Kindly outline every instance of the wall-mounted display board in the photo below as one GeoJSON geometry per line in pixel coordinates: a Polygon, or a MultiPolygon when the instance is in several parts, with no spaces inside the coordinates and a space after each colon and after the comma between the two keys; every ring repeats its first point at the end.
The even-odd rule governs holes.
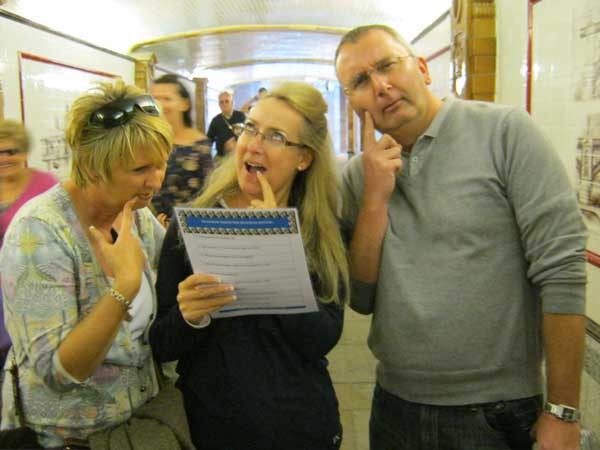
{"type": "Polygon", "coordinates": [[[596,0],[573,0],[566,2],[547,0],[529,0],[529,23],[530,27],[528,101],[533,118],[541,125],[557,149],[572,179],[582,214],[589,231],[588,250],[588,266],[589,281],[587,299],[587,314],[596,324],[600,324],[600,3],[596,0]]]}
{"type": "Polygon", "coordinates": [[[116,75],[87,69],[51,60],[38,56],[21,52],[19,56],[19,66],[21,109],[22,119],[26,127],[33,132],[29,162],[30,166],[53,172],[62,180],[68,176],[70,168],[70,154],[66,144],[64,136],[66,114],[72,101],[100,81],[114,81],[116,75]]]}

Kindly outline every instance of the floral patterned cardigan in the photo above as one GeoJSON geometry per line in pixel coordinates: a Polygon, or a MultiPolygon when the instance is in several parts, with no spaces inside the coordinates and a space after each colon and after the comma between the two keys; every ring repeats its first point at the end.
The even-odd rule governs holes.
{"type": "MultiPolygon", "coordinates": [[[[91,433],[126,421],[134,410],[157,394],[158,386],[147,335],[152,319],[141,337],[132,340],[127,321],[122,323],[114,342],[104,361],[87,380],[79,383],[61,367],[57,350],[63,339],[79,321],[88,314],[109,288],[109,282],[93,253],[68,194],[60,185],[56,186],[25,204],[14,218],[7,232],[0,256],[0,269],[6,325],[13,344],[5,365],[5,372],[11,367],[14,354],[19,368],[19,382],[26,421],[37,433],[41,444],[47,446],[58,446],[64,444],[64,438],[86,439],[91,433]]],[[[152,287],[154,319],[156,308],[156,294],[154,290],[154,278],[164,231],[148,208],[135,211],[136,219],[132,227],[141,241],[146,258],[145,275],[152,287]]],[[[2,388],[3,405],[1,426],[5,429],[20,426],[15,415],[11,378],[7,371],[2,388]]]]}

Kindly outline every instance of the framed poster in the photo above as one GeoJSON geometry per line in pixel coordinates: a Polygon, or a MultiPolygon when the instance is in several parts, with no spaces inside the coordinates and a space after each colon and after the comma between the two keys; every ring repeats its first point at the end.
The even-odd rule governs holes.
{"type": "Polygon", "coordinates": [[[94,85],[97,81],[110,81],[116,79],[117,75],[91,70],[62,63],[26,53],[19,52],[19,71],[22,119],[31,136],[31,148],[28,162],[31,167],[55,173],[59,178],[64,179],[69,175],[70,167],[70,152],[66,145],[64,136],[66,114],[72,101],[94,85]]]}

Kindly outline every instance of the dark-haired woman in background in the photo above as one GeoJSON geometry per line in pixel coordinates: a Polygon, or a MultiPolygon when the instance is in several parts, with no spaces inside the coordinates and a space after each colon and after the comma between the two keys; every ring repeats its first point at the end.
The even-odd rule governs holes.
{"type": "Polygon", "coordinates": [[[159,193],[153,198],[152,203],[159,220],[165,226],[172,213],[172,207],[188,202],[200,191],[206,177],[212,168],[213,164],[210,152],[211,142],[207,136],[192,126],[191,113],[191,100],[188,91],[175,75],[164,75],[155,80],[151,88],[151,94],[159,102],[164,116],[173,129],[174,145],[167,166],[166,178],[159,193]]]}

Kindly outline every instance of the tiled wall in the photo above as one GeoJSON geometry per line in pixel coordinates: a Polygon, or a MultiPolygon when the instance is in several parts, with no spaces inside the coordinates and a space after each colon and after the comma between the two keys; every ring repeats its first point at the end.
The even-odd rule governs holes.
{"type": "Polygon", "coordinates": [[[595,433],[596,437],[600,437],[600,343],[588,337],[586,345],[585,364],[586,369],[582,381],[582,393],[581,397],[582,401],[581,407],[583,412],[582,422],[585,427],[595,433]]]}
{"type": "Polygon", "coordinates": [[[451,68],[451,52],[448,47],[451,40],[451,21],[449,13],[427,33],[417,40],[413,45],[415,52],[428,60],[428,66],[432,81],[430,88],[435,95],[440,98],[447,96],[450,92],[451,68]]]}
{"type": "MultiPolygon", "coordinates": [[[[77,78],[79,73],[82,80],[91,77],[90,71],[107,73],[122,77],[126,83],[133,83],[135,66],[132,60],[102,51],[56,35],[12,20],[0,16],[0,81],[4,98],[4,118],[22,121],[20,88],[19,51],[69,66],[74,66],[83,70],[64,69],[77,78]]],[[[56,72],[61,66],[54,64],[47,64],[48,72],[40,71],[39,67],[44,67],[44,63],[38,63],[35,74],[28,78],[29,85],[40,88],[51,80],[62,83],[63,88],[54,86],[52,92],[59,99],[54,101],[52,97],[31,95],[27,97],[29,111],[43,115],[45,111],[51,111],[46,117],[47,122],[52,116],[52,124],[56,141],[44,147],[43,139],[47,138],[46,134],[29,123],[26,123],[32,136],[32,149],[29,158],[30,166],[46,170],[53,170],[60,176],[64,176],[63,172],[68,171],[68,162],[59,167],[49,168],[42,157],[43,149],[49,146],[53,149],[60,147],[57,152],[65,153],[63,136],[65,105],[59,93],[64,87],[65,95],[79,96],[74,87],[82,84],[56,77],[56,72]]],[[[26,59],[23,64],[34,64],[31,59],[26,59]]],[[[87,83],[81,90],[87,89],[87,83]]]]}
{"type": "MultiPolygon", "coordinates": [[[[578,156],[578,142],[596,135],[600,143],[600,133],[591,117],[600,113],[600,73],[597,68],[600,63],[600,32],[587,25],[598,22],[600,18],[600,5],[597,1],[581,0],[562,2],[551,0],[541,0],[533,6],[533,47],[532,58],[533,76],[531,96],[532,116],[542,127],[549,138],[554,144],[576,189],[580,188],[581,178],[576,163],[578,156]]],[[[497,86],[496,102],[526,106],[527,90],[527,29],[528,1],[512,2],[497,2],[497,33],[498,37],[497,86]]],[[[600,344],[589,336],[586,341],[585,372],[583,378],[582,397],[583,425],[600,437],[600,344]]],[[[588,264],[589,283],[587,295],[587,315],[600,324],[600,268],[588,264]]],[[[600,222],[585,218],[590,232],[589,248],[600,253],[600,222]]]]}

